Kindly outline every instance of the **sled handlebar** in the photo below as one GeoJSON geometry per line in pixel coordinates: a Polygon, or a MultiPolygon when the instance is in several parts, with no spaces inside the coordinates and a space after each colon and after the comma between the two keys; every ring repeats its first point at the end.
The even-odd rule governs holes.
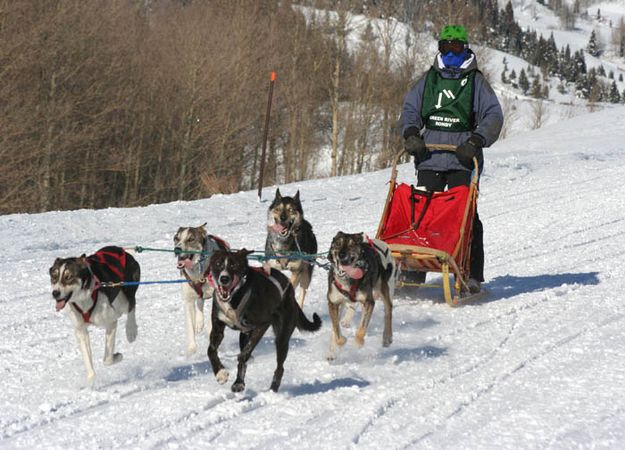
{"type": "Polygon", "coordinates": [[[456,145],[446,144],[426,144],[426,148],[431,151],[441,150],[455,152],[457,148],[457,146],[456,145]]]}
{"type": "MultiPolygon", "coordinates": [[[[444,151],[455,152],[458,146],[449,144],[426,144],[426,148],[430,151],[444,151]]],[[[391,178],[391,183],[395,183],[397,175],[397,166],[402,157],[408,153],[403,147],[398,153],[395,158],[392,165],[391,178]]],[[[479,170],[477,158],[473,158],[474,165],[474,169],[472,181],[476,184],[479,177],[479,170]]]]}

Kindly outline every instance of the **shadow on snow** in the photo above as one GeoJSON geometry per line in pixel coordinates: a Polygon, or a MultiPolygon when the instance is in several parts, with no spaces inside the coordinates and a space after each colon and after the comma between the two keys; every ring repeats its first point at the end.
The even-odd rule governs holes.
{"type": "Polygon", "coordinates": [[[288,393],[293,396],[297,396],[321,393],[331,391],[340,388],[351,388],[349,387],[363,388],[369,386],[371,382],[361,379],[348,377],[346,378],[340,378],[326,382],[316,381],[313,383],[307,383],[302,385],[285,387],[280,390],[288,393]]]}
{"type": "Polygon", "coordinates": [[[489,302],[513,297],[522,294],[536,292],[559,287],[565,284],[591,285],[595,285],[599,284],[598,272],[588,272],[586,273],[568,273],[548,275],[522,276],[508,275],[497,277],[485,284],[485,286],[491,293],[481,303],[489,302]]]}

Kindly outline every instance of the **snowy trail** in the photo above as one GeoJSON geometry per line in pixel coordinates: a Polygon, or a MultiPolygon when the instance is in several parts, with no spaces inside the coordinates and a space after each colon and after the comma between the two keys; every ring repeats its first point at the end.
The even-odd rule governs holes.
{"type": "MultiPolygon", "coordinates": [[[[226,238],[234,247],[263,248],[267,202],[259,203],[254,192],[138,208],[0,216],[5,263],[0,269],[1,294],[0,349],[3,389],[0,398],[0,448],[185,448],[210,446],[217,448],[572,448],[620,448],[625,442],[625,312],[622,299],[625,292],[625,203],[618,192],[619,181],[625,179],[625,108],[591,114],[509,139],[488,150],[486,170],[482,179],[479,210],[484,225],[488,298],[453,310],[443,303],[441,291],[430,289],[398,291],[394,303],[394,342],[390,348],[381,348],[382,308],[377,304],[363,350],[354,348],[353,327],[347,330],[348,343],[332,364],[325,360],[330,334],[325,295],[327,284],[326,273],[317,267],[304,310],[309,317],[316,311],[325,323],[318,334],[294,333],[279,394],[267,391],[276,362],[271,334],[262,340],[248,369],[246,392],[237,395],[215,381],[206,356],[207,335],[199,336],[199,352],[190,358],[184,357],[183,315],[178,285],[142,286],[138,293],[139,339],[131,346],[119,332],[117,345],[125,360],[111,367],[102,366],[103,330],[90,331],[97,377],[93,388],[85,388],[84,371],[68,318],[54,312],[46,271],[56,256],[75,256],[110,243],[169,248],[177,227],[207,222],[210,232],[226,238]]],[[[286,196],[300,189],[306,216],[313,224],[321,251],[326,251],[336,231],[375,233],[386,194],[389,171],[307,182],[280,188],[286,196]]],[[[146,251],[137,255],[145,280],[178,279],[172,255],[146,251]]],[[[238,343],[236,334],[228,330],[222,348],[224,362],[234,375],[238,343]]],[[[400,167],[399,180],[413,180],[411,163],[400,167]]],[[[263,193],[266,199],[274,196],[271,188],[263,193]]]]}

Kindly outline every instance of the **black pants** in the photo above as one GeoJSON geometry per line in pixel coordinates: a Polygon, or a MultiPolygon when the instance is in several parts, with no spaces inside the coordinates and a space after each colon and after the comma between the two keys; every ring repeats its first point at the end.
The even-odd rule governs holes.
{"type": "MultiPolygon", "coordinates": [[[[440,172],[429,170],[420,170],[417,174],[417,186],[424,187],[429,191],[444,191],[446,186],[450,189],[462,185],[469,186],[471,181],[471,173],[467,171],[459,170],[440,172]]],[[[484,282],[484,261],[483,238],[483,227],[478,215],[476,206],[475,216],[473,224],[472,235],[470,269],[470,277],[480,282],[484,282]]]]}

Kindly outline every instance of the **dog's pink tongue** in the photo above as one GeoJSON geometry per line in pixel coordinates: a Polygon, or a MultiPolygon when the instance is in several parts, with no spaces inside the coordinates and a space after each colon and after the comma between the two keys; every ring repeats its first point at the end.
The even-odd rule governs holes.
{"type": "Polygon", "coordinates": [[[350,278],[355,279],[359,279],[363,278],[364,274],[364,272],[362,268],[352,267],[354,266],[348,265],[341,265],[341,270],[343,270],[350,278]]]}
{"type": "Polygon", "coordinates": [[[192,268],[193,264],[193,263],[191,259],[185,259],[183,260],[178,260],[177,264],[177,268],[180,269],[186,268],[188,269],[192,268]]]}
{"type": "Polygon", "coordinates": [[[277,233],[283,232],[282,231],[286,228],[281,225],[282,224],[277,223],[275,223],[269,227],[271,230],[277,233]]]}
{"type": "Polygon", "coordinates": [[[65,307],[66,301],[64,300],[62,301],[57,301],[56,304],[56,310],[57,312],[61,310],[65,307]]]}

